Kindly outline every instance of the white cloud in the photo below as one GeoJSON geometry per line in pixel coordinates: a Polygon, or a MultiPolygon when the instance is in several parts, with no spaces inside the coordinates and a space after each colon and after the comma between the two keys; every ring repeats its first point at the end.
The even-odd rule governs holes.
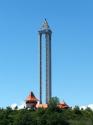
{"type": "Polygon", "coordinates": [[[18,105],[15,103],[10,106],[13,110],[17,107],[19,108],[17,109],[24,109],[26,106],[25,102],[21,102],[21,103],[22,104],[18,105]]]}
{"type": "Polygon", "coordinates": [[[93,110],[93,104],[89,104],[88,107],[93,110]]]}
{"type": "Polygon", "coordinates": [[[18,106],[18,109],[24,109],[26,106],[25,102],[22,102],[21,105],[18,106]]]}
{"type": "Polygon", "coordinates": [[[10,107],[14,110],[17,106],[17,104],[12,104],[10,107]]]}
{"type": "Polygon", "coordinates": [[[89,109],[93,110],[93,104],[88,104],[90,105],[80,106],[80,109],[84,109],[85,110],[87,108],[91,108],[89,109]]]}
{"type": "Polygon", "coordinates": [[[86,106],[80,106],[81,107],[79,108],[84,110],[88,107],[86,106]]]}

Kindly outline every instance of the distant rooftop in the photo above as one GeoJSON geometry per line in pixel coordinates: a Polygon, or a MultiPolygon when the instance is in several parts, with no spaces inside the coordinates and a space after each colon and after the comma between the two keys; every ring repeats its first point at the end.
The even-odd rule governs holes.
{"type": "Polygon", "coordinates": [[[26,102],[37,102],[38,100],[35,96],[33,92],[30,92],[29,96],[26,98],[26,102]]]}

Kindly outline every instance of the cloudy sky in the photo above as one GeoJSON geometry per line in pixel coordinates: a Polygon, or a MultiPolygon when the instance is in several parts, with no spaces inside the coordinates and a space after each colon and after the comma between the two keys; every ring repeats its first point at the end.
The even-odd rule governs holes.
{"type": "Polygon", "coordinates": [[[65,100],[70,106],[77,105],[87,105],[93,103],[93,96],[92,98],[93,92],[93,0],[2,0],[0,3],[0,107],[4,107],[15,103],[19,104],[20,102],[24,101],[26,97],[30,91],[34,91],[35,95],[39,98],[39,79],[38,68],[39,70],[38,63],[39,65],[38,58],[38,34],[37,32],[41,26],[46,17],[53,32],[52,37],[52,96],[58,96],[61,100],[65,100]]]}

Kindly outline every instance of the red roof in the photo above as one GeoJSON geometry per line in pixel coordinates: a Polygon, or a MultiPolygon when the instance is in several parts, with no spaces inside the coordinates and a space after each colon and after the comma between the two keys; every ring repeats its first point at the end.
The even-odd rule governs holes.
{"type": "Polygon", "coordinates": [[[26,102],[37,102],[38,100],[35,96],[33,92],[30,92],[29,96],[26,98],[26,102]]]}
{"type": "MultiPolygon", "coordinates": [[[[69,107],[64,101],[60,103],[57,105],[60,109],[68,109],[69,107]]],[[[48,108],[48,104],[38,104],[37,103],[36,108],[44,108],[44,109],[48,108]]]]}
{"type": "Polygon", "coordinates": [[[62,102],[57,106],[62,109],[66,109],[70,107],[63,101],[64,102],[62,102]]]}

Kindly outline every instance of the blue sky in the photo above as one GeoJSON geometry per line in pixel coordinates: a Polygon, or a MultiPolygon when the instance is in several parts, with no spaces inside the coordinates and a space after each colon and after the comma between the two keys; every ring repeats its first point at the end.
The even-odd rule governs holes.
{"type": "Polygon", "coordinates": [[[38,63],[38,34],[37,32],[46,17],[53,32],[52,37],[52,95],[57,96],[62,100],[64,99],[70,106],[77,105],[83,105],[93,103],[93,97],[92,99],[93,91],[93,1],[91,0],[32,0],[4,0],[0,2],[0,107],[4,107],[15,103],[19,104],[21,101],[25,100],[26,97],[31,90],[34,91],[35,95],[39,98],[39,82],[38,77],[39,79],[38,68],[39,70],[38,63]]]}

